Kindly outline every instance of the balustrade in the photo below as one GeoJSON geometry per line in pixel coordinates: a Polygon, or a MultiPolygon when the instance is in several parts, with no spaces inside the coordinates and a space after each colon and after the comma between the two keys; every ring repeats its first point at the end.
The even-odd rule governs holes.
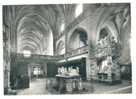
{"type": "Polygon", "coordinates": [[[71,50],[66,53],[67,57],[68,57],[81,54],[88,52],[88,46],[84,46],[73,50],[71,50]]]}

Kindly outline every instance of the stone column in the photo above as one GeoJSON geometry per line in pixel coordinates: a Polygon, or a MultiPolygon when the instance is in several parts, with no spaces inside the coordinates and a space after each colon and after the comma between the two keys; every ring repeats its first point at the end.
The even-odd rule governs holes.
{"type": "Polygon", "coordinates": [[[90,58],[90,73],[91,79],[96,80],[97,80],[98,76],[97,78],[97,60],[94,58],[90,58]]]}
{"type": "Polygon", "coordinates": [[[9,6],[8,9],[9,17],[8,15],[9,20],[10,28],[9,26],[10,30],[10,59],[11,57],[10,66],[10,82],[14,83],[13,82],[15,81],[13,81],[16,75],[15,71],[14,73],[15,70],[14,70],[16,66],[16,62],[17,48],[17,34],[16,30],[15,15],[15,7],[9,6]]]}
{"type": "MultiPolygon", "coordinates": [[[[16,52],[16,42],[17,44],[16,39],[17,39],[15,29],[15,20],[14,22],[15,16],[14,17],[15,13],[15,9],[13,7],[9,6],[5,6],[4,8],[3,6],[3,16],[5,20],[3,20],[5,24],[2,25],[6,25],[2,27],[6,27],[4,29],[5,34],[4,38],[6,36],[7,41],[4,43],[6,44],[4,52],[5,58],[4,57],[4,62],[6,62],[6,64],[4,64],[4,81],[7,81],[5,82],[4,82],[4,86],[6,86],[8,91],[9,89],[10,91],[11,83],[10,85],[11,69],[12,61],[14,60],[12,56],[13,55],[11,54],[16,52]]],[[[5,94],[7,94],[6,92],[5,94]]]]}
{"type": "Polygon", "coordinates": [[[91,73],[90,71],[91,71],[90,67],[91,69],[90,62],[89,55],[86,59],[86,74],[87,80],[91,80],[91,75],[90,77],[91,73]]]}
{"type": "Polygon", "coordinates": [[[91,43],[91,42],[90,40],[89,47],[89,53],[88,51],[89,55],[89,62],[90,66],[89,64],[90,71],[90,75],[89,75],[92,81],[93,78],[93,80],[97,80],[97,60],[95,56],[96,50],[96,46],[95,45],[91,43]]]}

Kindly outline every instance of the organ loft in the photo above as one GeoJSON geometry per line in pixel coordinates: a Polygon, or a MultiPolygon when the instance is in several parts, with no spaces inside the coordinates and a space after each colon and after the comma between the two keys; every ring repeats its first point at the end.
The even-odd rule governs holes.
{"type": "Polygon", "coordinates": [[[90,4],[53,4],[31,5],[3,5],[3,55],[4,87],[4,94],[6,95],[13,94],[11,95],[46,94],[63,94],[102,93],[131,93],[131,81],[131,67],[130,46],[131,22],[131,14],[130,10],[131,6],[129,3],[98,3],[90,4]]]}

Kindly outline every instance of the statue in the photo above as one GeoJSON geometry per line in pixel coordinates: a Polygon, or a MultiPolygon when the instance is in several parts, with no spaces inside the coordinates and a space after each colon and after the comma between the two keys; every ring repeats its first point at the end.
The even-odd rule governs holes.
{"type": "Polygon", "coordinates": [[[116,61],[117,60],[117,56],[119,56],[119,49],[118,49],[119,47],[117,42],[114,36],[111,36],[109,35],[99,40],[97,44],[97,50],[98,54],[97,52],[96,55],[98,59],[102,59],[102,60],[99,67],[98,72],[101,75],[102,79],[108,79],[108,81],[112,82],[113,78],[117,80],[120,80],[119,67],[116,61]],[[115,77],[112,77],[113,76],[115,77]]]}
{"type": "Polygon", "coordinates": [[[63,67],[59,67],[58,70],[58,74],[61,75],[79,75],[79,67],[74,68],[70,67],[68,67],[68,70],[66,67],[62,66],[63,67]]]}
{"type": "Polygon", "coordinates": [[[77,74],[79,74],[79,67],[76,67],[77,74]]]}

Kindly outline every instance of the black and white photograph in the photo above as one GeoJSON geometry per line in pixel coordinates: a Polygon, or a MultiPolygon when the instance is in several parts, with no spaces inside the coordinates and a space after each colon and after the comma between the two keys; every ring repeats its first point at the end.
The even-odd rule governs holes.
{"type": "Polygon", "coordinates": [[[3,71],[3,94],[6,95],[62,95],[105,94],[132,94],[132,70],[131,49],[130,45],[131,33],[131,3],[66,3],[64,4],[30,4],[8,5],[2,5],[2,21],[3,49],[3,71]]]}

